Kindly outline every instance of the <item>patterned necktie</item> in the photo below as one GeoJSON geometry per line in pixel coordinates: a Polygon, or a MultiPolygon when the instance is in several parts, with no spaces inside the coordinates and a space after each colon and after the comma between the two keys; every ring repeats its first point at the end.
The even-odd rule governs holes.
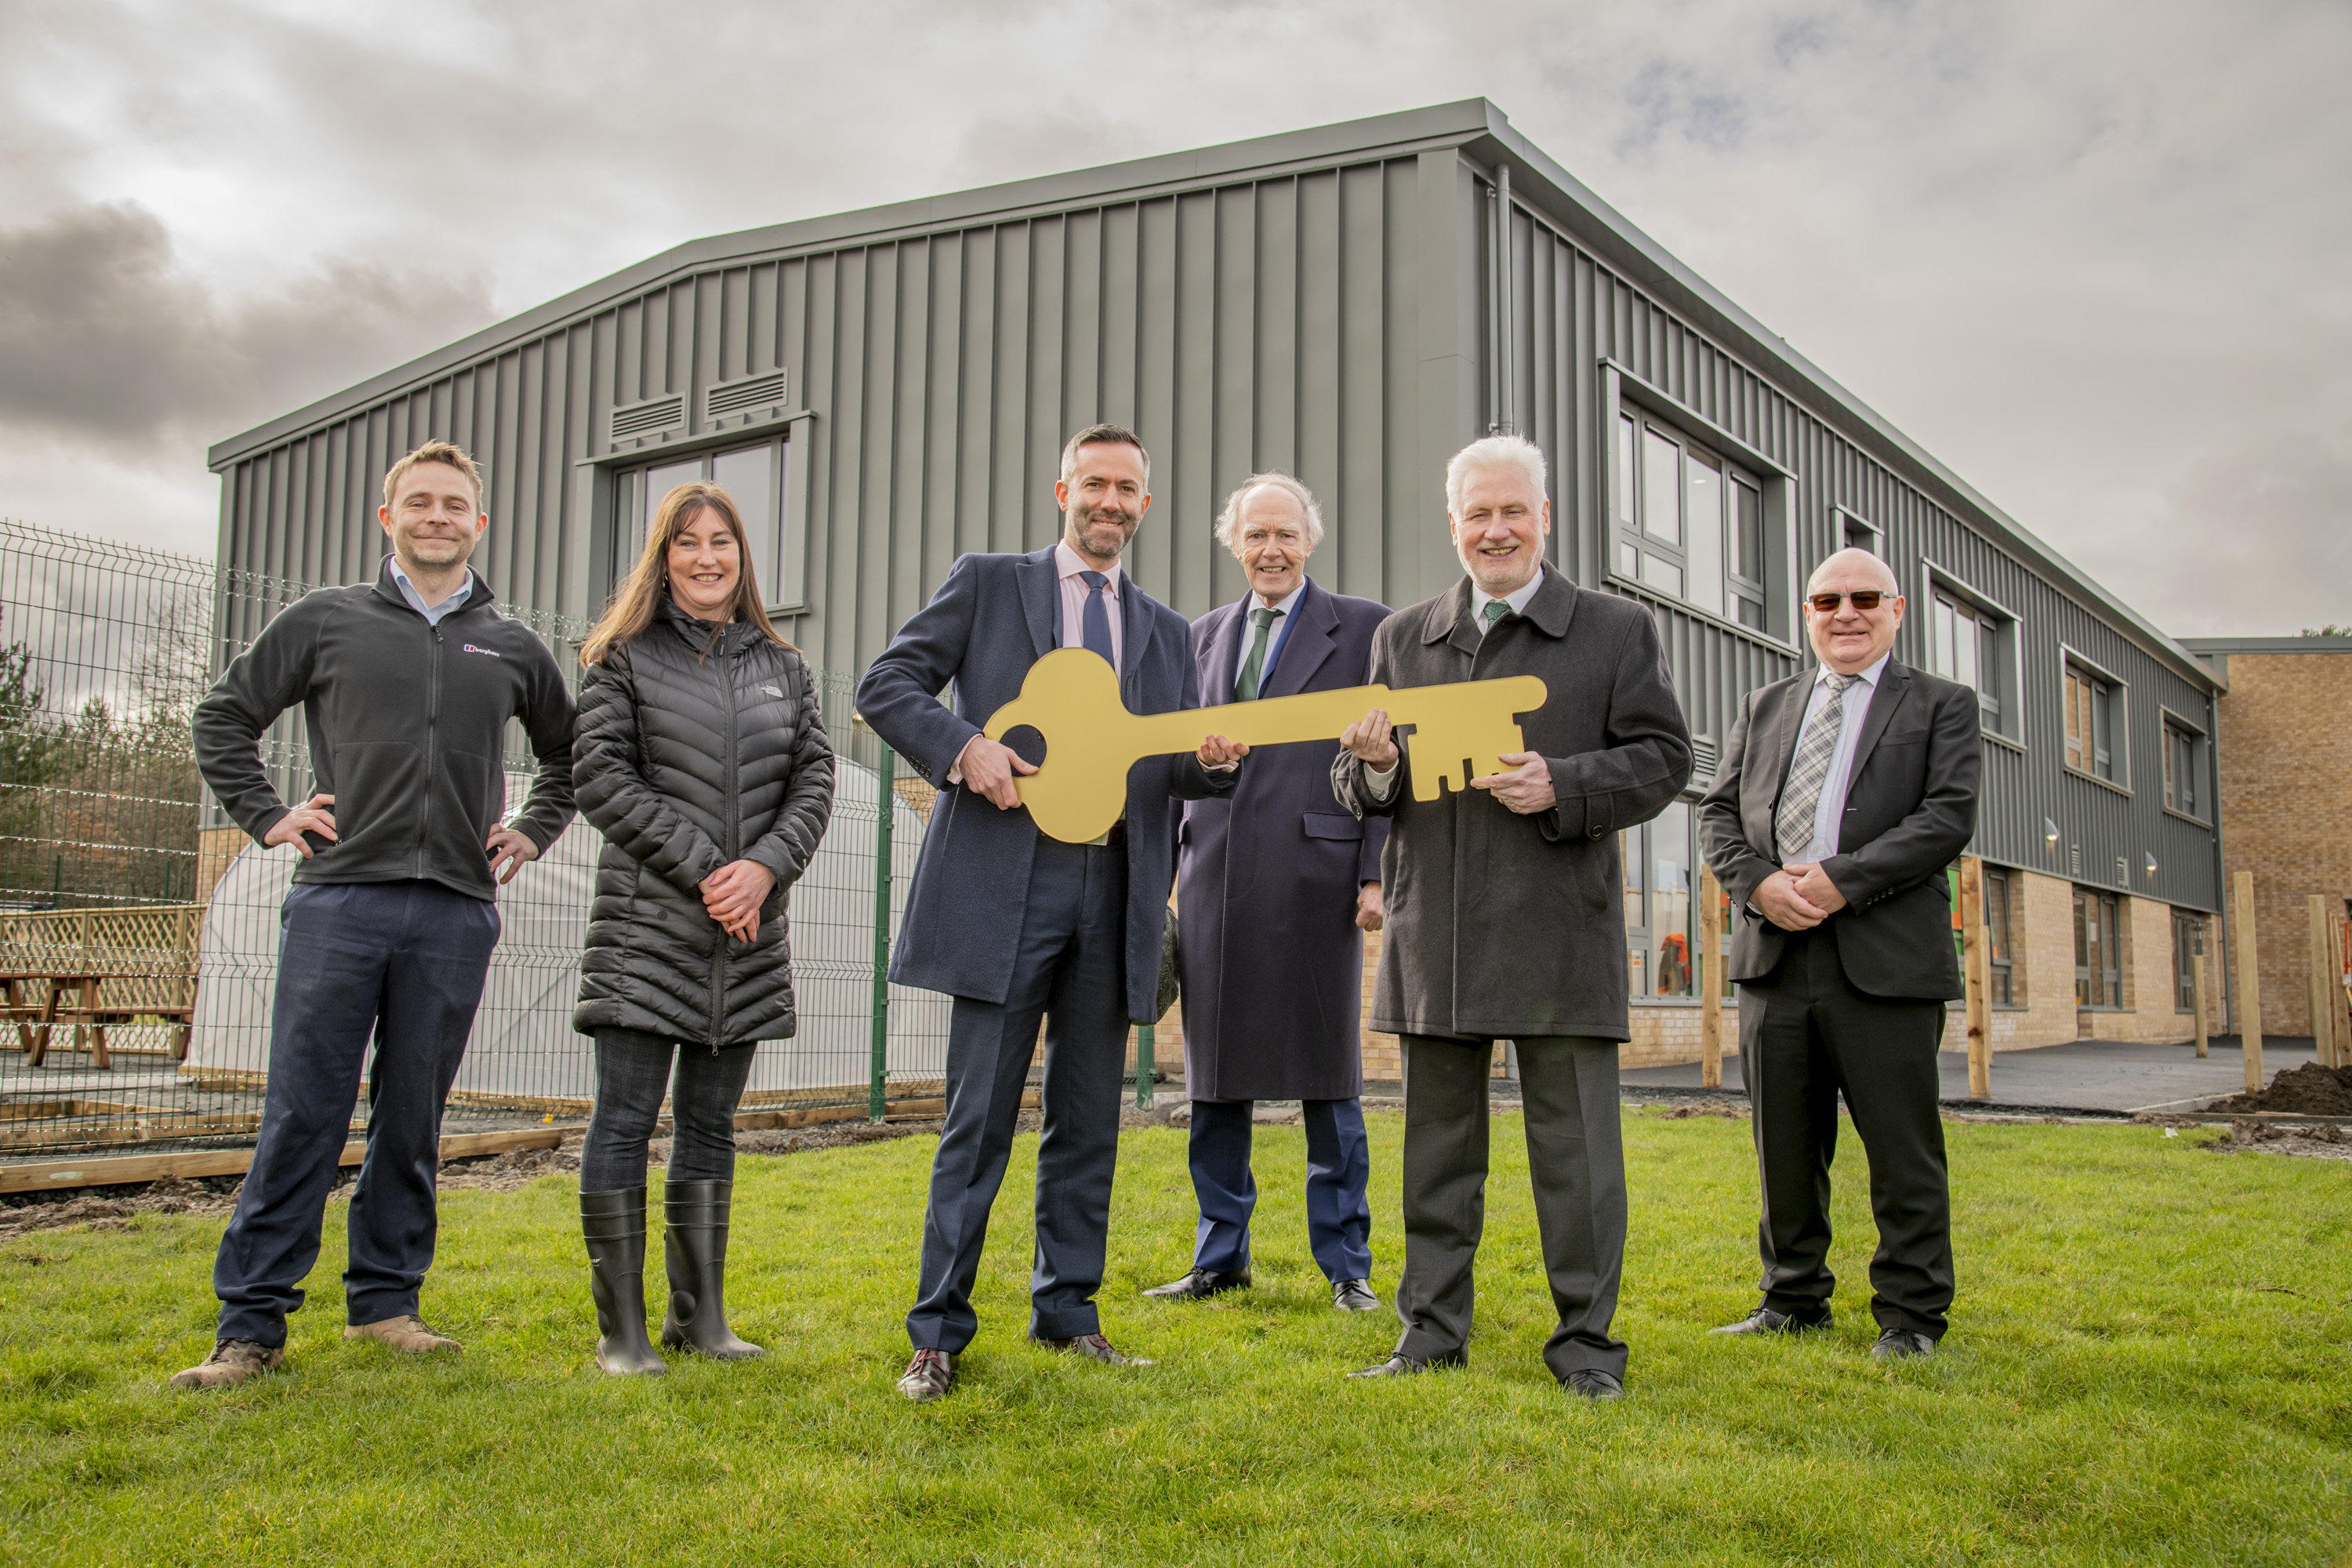
{"type": "Polygon", "coordinates": [[[1843,725],[1843,708],[1846,692],[1861,677],[1830,672],[1822,677],[1830,694],[1801,733],[1776,817],[1776,837],[1782,864],[1800,862],[1815,839],[1817,812],[1843,725]]]}
{"type": "Polygon", "coordinates": [[[1244,702],[1258,699],[1263,668],[1269,645],[1271,626],[1283,613],[1278,609],[1261,607],[1251,611],[1255,628],[1253,644],[1235,682],[1235,700],[1244,702]]]}
{"type": "Polygon", "coordinates": [[[1506,616],[1511,613],[1510,607],[1507,602],[1490,599],[1484,606],[1485,632],[1490,633],[1496,625],[1506,616]]]}
{"type": "Polygon", "coordinates": [[[1083,570],[1078,575],[1088,588],[1082,616],[1082,647],[1100,656],[1116,669],[1117,664],[1104,594],[1108,579],[1104,573],[1083,570]]]}

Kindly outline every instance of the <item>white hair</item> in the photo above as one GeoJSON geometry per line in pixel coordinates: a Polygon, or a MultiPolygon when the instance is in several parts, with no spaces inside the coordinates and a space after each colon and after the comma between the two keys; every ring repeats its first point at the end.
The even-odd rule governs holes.
{"type": "Polygon", "coordinates": [[[1286,493],[1298,503],[1304,514],[1307,542],[1310,550],[1319,546],[1325,531],[1318,506],[1310,490],[1298,479],[1276,470],[1252,474],[1232,491],[1215,524],[1214,533],[1218,542],[1231,552],[1237,547],[1235,533],[1242,507],[1248,495],[1258,487],[1270,487],[1286,493]]]}
{"type": "Polygon", "coordinates": [[[1458,517],[1461,508],[1461,492],[1467,475],[1475,471],[1517,468],[1528,477],[1539,499],[1545,495],[1548,469],[1542,451],[1534,444],[1517,435],[1495,435],[1473,442],[1457,452],[1448,464],[1445,479],[1445,491],[1448,512],[1458,517]]]}

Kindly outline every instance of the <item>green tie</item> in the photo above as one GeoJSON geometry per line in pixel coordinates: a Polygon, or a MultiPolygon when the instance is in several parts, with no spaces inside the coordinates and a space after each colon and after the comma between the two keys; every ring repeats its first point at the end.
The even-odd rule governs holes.
{"type": "Polygon", "coordinates": [[[1235,686],[1236,700],[1244,702],[1255,700],[1258,696],[1262,671],[1267,651],[1271,626],[1282,613],[1279,609],[1261,607],[1252,612],[1255,631],[1252,647],[1241,668],[1235,686]]]}
{"type": "Polygon", "coordinates": [[[1486,605],[1484,610],[1486,631],[1490,632],[1504,616],[1511,613],[1509,605],[1506,601],[1489,600],[1486,605]]]}

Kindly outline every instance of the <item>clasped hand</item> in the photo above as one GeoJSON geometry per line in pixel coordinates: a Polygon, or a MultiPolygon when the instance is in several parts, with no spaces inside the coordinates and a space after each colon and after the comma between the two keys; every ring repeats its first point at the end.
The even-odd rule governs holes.
{"type": "Polygon", "coordinates": [[[1767,919],[1786,931],[1811,930],[1844,907],[1846,901],[1818,863],[1802,862],[1787,865],[1767,878],[1758,888],[1753,901],[1767,919]]]}
{"type": "MultiPolygon", "coordinates": [[[[1536,752],[1522,752],[1500,754],[1498,761],[1508,765],[1508,771],[1471,778],[1470,787],[1489,791],[1505,806],[1517,815],[1535,815],[1552,809],[1558,799],[1548,762],[1536,752]]],[[[1368,766],[1384,770],[1394,767],[1402,754],[1392,736],[1392,722],[1387,710],[1375,709],[1342,731],[1341,744],[1368,766]]]]}
{"type": "Polygon", "coordinates": [[[730,936],[748,942],[756,939],[760,925],[760,910],[776,885],[776,876],[765,867],[748,859],[740,859],[725,865],[698,884],[708,914],[730,936]]]}

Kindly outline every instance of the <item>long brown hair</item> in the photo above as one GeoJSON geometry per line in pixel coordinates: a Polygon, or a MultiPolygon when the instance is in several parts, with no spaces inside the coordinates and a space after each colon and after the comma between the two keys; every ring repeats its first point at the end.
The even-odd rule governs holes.
{"type": "Polygon", "coordinates": [[[580,658],[583,666],[602,664],[614,645],[637,636],[651,626],[667,589],[667,552],[677,537],[704,509],[716,512],[732,534],[739,552],[740,574],[731,617],[750,624],[772,643],[791,649],[794,647],[775,630],[762,605],[746,531],[735,503],[724,489],[705,481],[692,481],[674,487],[663,497],[636,563],[582,645],[580,658]]]}

